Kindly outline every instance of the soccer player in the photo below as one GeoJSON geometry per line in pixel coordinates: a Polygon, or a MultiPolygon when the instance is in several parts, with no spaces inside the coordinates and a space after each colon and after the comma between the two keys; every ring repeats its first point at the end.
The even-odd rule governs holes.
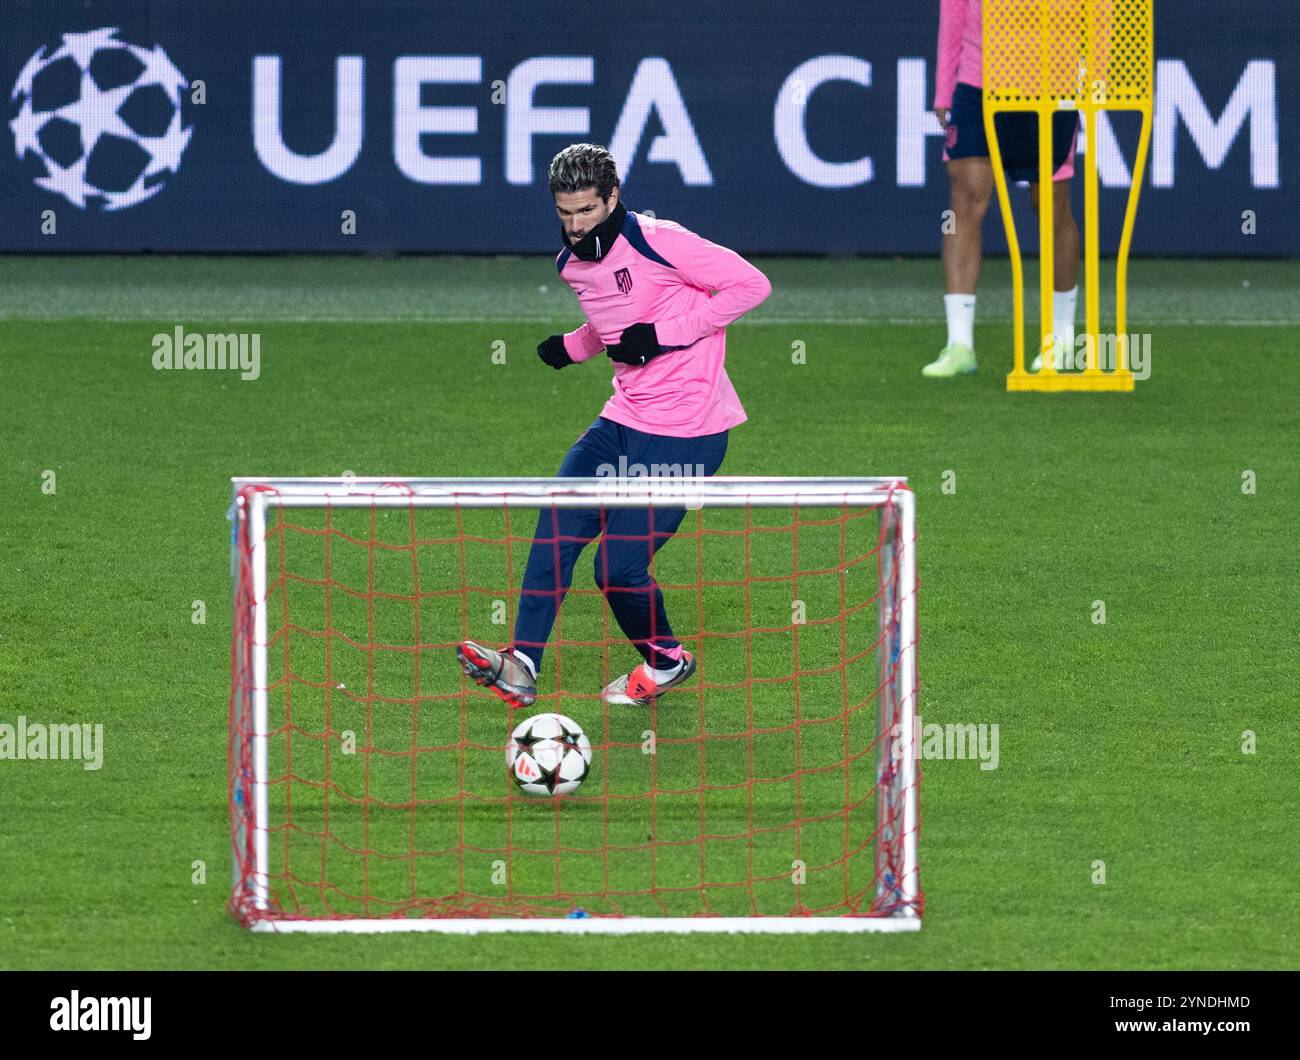
{"type": "MultiPolygon", "coordinates": [[[[976,371],[973,332],[977,286],[981,262],[981,228],[995,184],[983,118],[981,0],[941,0],[934,111],[946,133],[944,157],[949,177],[955,230],[943,235],[942,253],[946,285],[947,344],[937,359],[922,369],[925,377],[946,378],[976,371]]],[[[1077,269],[1080,243],[1078,229],[1071,210],[1070,187],[1077,141],[1078,113],[1061,112],[1053,116],[1053,226],[1055,243],[1053,316],[1055,368],[1072,367],[1077,293],[1077,269]]],[[[1030,180],[1030,194],[1036,217],[1039,203],[1037,114],[1001,114],[995,119],[1008,181],[1030,180]]],[[[1030,368],[1034,371],[1041,369],[1041,352],[1030,368]]]]}
{"type": "MultiPolygon", "coordinates": [[[[559,477],[598,477],[630,466],[688,468],[690,474],[715,475],[724,457],[730,429],[748,418],[725,370],[726,326],[765,300],[772,289],[767,277],[733,251],[711,243],[678,224],[628,211],[620,199],[620,183],[613,157],[600,145],[574,144],[557,153],[549,168],[549,185],[560,222],[563,247],[555,262],[561,278],[575,291],[587,321],[571,333],[551,335],[537,347],[540,359],[555,370],[583,363],[604,352],[613,368],[613,393],[598,416],[570,448],[559,469],[559,477]]],[[[457,646],[456,655],[466,674],[515,708],[533,704],[542,654],[581,551],[605,531],[595,556],[595,577],[621,630],[642,657],[642,663],[604,688],[605,702],[643,706],[688,680],[695,670],[695,657],[674,637],[661,592],[648,571],[650,559],[676,532],[686,508],[618,509],[603,514],[599,509],[543,509],[525,570],[512,644],[503,652],[466,640],[457,646]]]]}

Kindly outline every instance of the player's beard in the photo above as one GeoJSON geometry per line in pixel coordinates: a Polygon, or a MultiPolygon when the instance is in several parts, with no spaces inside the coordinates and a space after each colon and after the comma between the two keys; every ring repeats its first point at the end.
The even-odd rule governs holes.
{"type": "Polygon", "coordinates": [[[621,231],[627,212],[623,203],[619,201],[606,219],[601,222],[576,241],[572,241],[562,225],[562,238],[566,247],[580,260],[595,261],[606,256],[621,231]]]}

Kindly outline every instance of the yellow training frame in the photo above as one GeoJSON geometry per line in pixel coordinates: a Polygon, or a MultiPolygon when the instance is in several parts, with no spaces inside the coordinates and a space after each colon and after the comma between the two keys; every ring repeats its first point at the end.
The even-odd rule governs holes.
{"type": "Polygon", "coordinates": [[[983,0],[984,123],[1012,262],[1014,295],[1014,363],[1007,380],[1007,391],[1133,391],[1134,377],[1128,365],[1126,289],[1129,251],[1151,133],[1154,89],[1153,24],[1152,0],[983,0]],[[1085,264],[1087,359],[1083,372],[1056,372],[1048,341],[1053,330],[1053,210],[1051,136],[1053,113],[1060,109],[1079,111],[1086,131],[1084,260],[1085,264]],[[1117,297],[1114,370],[1103,371],[1100,366],[1097,121],[1102,110],[1134,110],[1142,113],[1142,125],[1117,261],[1117,297]],[[994,118],[1004,111],[1036,112],[1039,131],[1038,183],[1043,192],[1039,204],[1043,365],[1041,372],[1026,372],[1024,356],[1023,267],[994,118]]]}

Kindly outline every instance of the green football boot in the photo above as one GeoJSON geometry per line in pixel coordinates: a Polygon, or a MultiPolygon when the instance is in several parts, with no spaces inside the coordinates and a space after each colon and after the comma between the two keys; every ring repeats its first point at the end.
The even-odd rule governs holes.
{"type": "Polygon", "coordinates": [[[974,352],[970,347],[962,344],[951,344],[943,349],[937,359],[922,369],[923,376],[931,378],[951,378],[957,375],[975,373],[977,366],[974,352]]]}

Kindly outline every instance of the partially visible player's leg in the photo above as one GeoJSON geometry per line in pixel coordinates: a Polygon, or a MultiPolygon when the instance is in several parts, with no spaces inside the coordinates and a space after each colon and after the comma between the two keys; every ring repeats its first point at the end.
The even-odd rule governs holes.
{"type": "MultiPolygon", "coordinates": [[[[1054,288],[1057,292],[1068,291],[1076,286],[1080,246],[1080,237],[1077,223],[1072,213],[1070,180],[1057,178],[1053,183],[1054,279],[1054,288]]],[[[1031,202],[1036,217],[1039,206],[1039,184],[1031,184],[1031,202]]]]}
{"type": "Polygon", "coordinates": [[[973,327],[982,253],[982,228],[995,184],[983,125],[982,94],[979,89],[959,83],[954,93],[944,153],[950,187],[951,222],[943,226],[942,255],[945,278],[945,312],[947,320],[947,343],[936,360],[923,368],[923,375],[934,378],[946,378],[975,371],[973,327]]]}
{"type": "MultiPolygon", "coordinates": [[[[589,542],[596,539],[602,530],[600,509],[570,509],[557,507],[540,511],[521,587],[521,596],[512,648],[539,666],[559,608],[570,586],[577,558],[589,542]]],[[[616,465],[620,449],[618,425],[599,416],[567,452],[556,477],[595,477],[601,465],[616,465]]]]}
{"type": "MultiPolygon", "coordinates": [[[[1054,236],[1053,295],[1054,363],[1058,370],[1076,367],[1073,358],[1074,353],[1078,263],[1080,250],[1080,235],[1072,210],[1070,197],[1071,183],[1069,178],[1057,179],[1053,183],[1053,230],[1054,236]]],[[[1039,184],[1035,183],[1031,185],[1031,202],[1036,218],[1039,207],[1039,184]]],[[[1030,366],[1032,371],[1040,370],[1042,363],[1041,351],[1030,366]]]]}
{"type": "MultiPolygon", "coordinates": [[[[542,508],[539,515],[521,586],[521,595],[512,644],[507,651],[498,651],[468,640],[457,646],[457,657],[467,676],[490,689],[513,707],[532,705],[536,695],[536,677],[557,613],[571,583],[574,566],[583,548],[600,534],[601,518],[599,509],[542,508]]],[[[593,477],[601,463],[616,463],[619,449],[617,425],[599,417],[570,448],[558,472],[558,477],[593,477]]]]}
{"type": "MultiPolygon", "coordinates": [[[[694,671],[695,660],[674,635],[664,604],[663,593],[648,570],[652,557],[675,534],[686,515],[686,508],[618,509],[610,513],[606,530],[595,555],[595,578],[624,634],[646,662],[604,689],[607,702],[644,705],[662,693],[688,679],[694,671]]],[[[721,465],[727,446],[727,431],[688,440],[650,435],[629,429],[629,462],[641,464],[653,472],[655,465],[675,469],[664,474],[714,475],[721,465]]]]}
{"type": "Polygon", "coordinates": [[[958,158],[947,163],[953,221],[950,231],[945,231],[942,248],[946,293],[950,295],[963,294],[973,298],[977,290],[982,260],[982,229],[994,186],[993,170],[987,156],[958,158]]]}
{"type": "MultiPolygon", "coordinates": [[[[1054,115],[1053,128],[1053,232],[1054,236],[1053,299],[1054,363],[1058,370],[1084,366],[1074,362],[1075,331],[1078,266],[1081,240],[1078,227],[1072,211],[1071,194],[1074,155],[1077,149],[1078,123],[1077,115],[1054,115]]],[[[1036,181],[1030,184],[1030,196],[1035,219],[1039,208],[1039,185],[1036,181]]],[[[1041,352],[1031,365],[1031,371],[1041,369],[1042,357],[1041,352]]]]}

